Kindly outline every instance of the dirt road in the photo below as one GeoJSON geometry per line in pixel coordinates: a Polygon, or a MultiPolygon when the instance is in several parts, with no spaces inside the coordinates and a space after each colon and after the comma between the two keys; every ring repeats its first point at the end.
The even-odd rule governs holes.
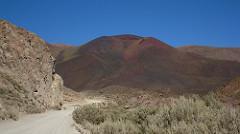
{"type": "MultiPolygon", "coordinates": [[[[65,110],[55,111],[49,111],[45,113],[31,115],[27,115],[21,118],[17,121],[10,121],[12,120],[5,121],[1,121],[0,124],[0,134],[80,134],[75,129],[73,125],[75,123],[72,119],[72,111],[74,110],[74,106],[76,103],[74,104],[69,104],[65,106],[66,108],[65,110]]],[[[98,100],[88,99],[81,102],[76,104],[84,105],[94,103],[100,103],[101,101],[102,100],[98,100]]]]}

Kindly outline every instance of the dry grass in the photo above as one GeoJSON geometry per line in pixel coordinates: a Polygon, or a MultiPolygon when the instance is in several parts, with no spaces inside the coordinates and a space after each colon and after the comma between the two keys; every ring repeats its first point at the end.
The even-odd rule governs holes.
{"type": "Polygon", "coordinates": [[[194,134],[198,133],[203,134],[235,134],[240,133],[240,112],[239,108],[229,107],[220,102],[213,94],[202,97],[197,96],[185,97],[173,98],[169,99],[169,103],[165,103],[159,106],[155,107],[138,106],[134,108],[126,108],[123,106],[115,104],[95,105],[82,106],[76,109],[73,113],[73,118],[76,122],[80,124],[94,134],[116,134],[114,133],[123,134],[194,134]]]}
{"type": "Polygon", "coordinates": [[[104,122],[105,118],[105,115],[103,111],[100,107],[97,106],[99,105],[85,105],[87,106],[77,108],[73,113],[73,118],[76,122],[76,123],[80,124],[84,122],[85,121],[89,122],[89,123],[98,125],[99,124],[103,122],[104,122]]]}

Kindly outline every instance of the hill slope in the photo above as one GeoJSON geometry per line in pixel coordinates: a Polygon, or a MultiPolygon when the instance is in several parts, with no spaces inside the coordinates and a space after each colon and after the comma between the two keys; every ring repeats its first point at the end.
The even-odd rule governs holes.
{"type": "Polygon", "coordinates": [[[240,62],[240,48],[217,48],[202,46],[186,46],[182,47],[177,48],[182,51],[194,53],[208,58],[223,60],[235,61],[240,62]]]}
{"type": "Polygon", "coordinates": [[[75,55],[75,52],[78,48],[74,46],[59,44],[47,44],[50,50],[50,51],[55,58],[56,58],[56,62],[59,63],[67,60],[71,58],[73,57],[70,57],[75,55]]]}
{"type": "Polygon", "coordinates": [[[223,86],[217,91],[218,95],[220,95],[220,97],[223,101],[234,104],[240,105],[240,77],[238,77],[234,79],[229,82],[223,86]]]}
{"type": "Polygon", "coordinates": [[[56,70],[64,79],[66,86],[78,91],[86,89],[97,89],[112,85],[116,85],[140,88],[173,88],[181,89],[185,88],[210,89],[220,85],[236,76],[240,76],[240,64],[232,61],[223,61],[210,59],[194,54],[182,52],[154,38],[148,37],[141,37],[133,35],[119,35],[117,36],[106,36],[98,38],[78,48],[75,48],[75,53],[67,60],[58,64],[57,65],[56,70]]]}

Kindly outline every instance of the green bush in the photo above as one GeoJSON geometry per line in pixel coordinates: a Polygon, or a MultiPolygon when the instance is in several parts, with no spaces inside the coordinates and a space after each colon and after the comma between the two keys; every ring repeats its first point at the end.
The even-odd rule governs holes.
{"type": "Polygon", "coordinates": [[[73,116],[76,122],[82,125],[92,133],[95,134],[163,134],[236,134],[240,133],[240,111],[238,107],[234,108],[235,107],[228,106],[222,103],[217,99],[215,95],[212,94],[202,97],[195,96],[186,98],[187,97],[181,97],[177,98],[169,99],[168,103],[163,104],[159,107],[153,108],[140,106],[136,108],[124,109],[123,107],[114,105],[102,106],[91,105],[89,106],[84,106],[74,111],[73,116]],[[87,122],[83,122],[84,119],[87,122]]]}

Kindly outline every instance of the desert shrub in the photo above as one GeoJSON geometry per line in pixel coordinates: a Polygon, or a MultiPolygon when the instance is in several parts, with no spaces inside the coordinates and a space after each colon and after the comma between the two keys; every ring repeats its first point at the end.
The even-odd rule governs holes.
{"type": "Polygon", "coordinates": [[[203,99],[199,98],[188,98],[180,97],[179,99],[175,99],[168,105],[164,105],[157,113],[153,115],[148,117],[148,121],[150,125],[148,126],[146,130],[155,133],[161,132],[162,133],[172,133],[189,134],[202,133],[206,134],[225,133],[230,133],[232,134],[239,133],[240,127],[239,125],[240,121],[240,117],[239,108],[228,107],[220,103],[222,102],[215,102],[217,99],[211,98],[214,102],[209,103],[218,103],[222,105],[215,106],[217,105],[208,105],[203,99]]]}
{"type": "Polygon", "coordinates": [[[105,118],[105,115],[101,109],[95,104],[91,105],[88,105],[76,108],[73,112],[73,118],[75,122],[80,124],[84,122],[85,121],[89,122],[93,124],[97,124],[96,125],[101,123],[104,122],[105,118]]]}
{"type": "Polygon", "coordinates": [[[198,133],[203,134],[235,134],[240,133],[240,111],[238,107],[234,107],[228,106],[222,103],[218,100],[214,94],[212,94],[202,97],[197,96],[189,97],[182,97],[169,99],[169,102],[155,108],[149,107],[140,106],[136,108],[124,109],[123,107],[115,105],[108,105],[107,107],[94,105],[88,106],[83,106],[83,109],[86,109],[90,107],[96,111],[100,111],[102,112],[92,112],[88,110],[75,110],[73,116],[80,118],[80,120],[86,120],[86,122],[76,122],[82,125],[92,133],[95,134],[113,134],[117,133],[124,134],[187,134],[194,134],[198,133]],[[92,121],[95,117],[97,113],[100,113],[99,116],[105,118],[97,123],[93,123],[92,121]],[[77,117],[80,115],[82,117],[77,117]]]}
{"type": "Polygon", "coordinates": [[[136,124],[136,125],[141,132],[142,133],[144,133],[145,132],[147,127],[145,127],[149,125],[149,122],[148,117],[152,115],[156,114],[156,112],[157,112],[155,108],[151,108],[145,107],[139,106],[141,107],[138,107],[130,111],[127,117],[128,117],[127,119],[131,121],[136,124]]]}
{"type": "Polygon", "coordinates": [[[136,125],[132,122],[128,120],[119,120],[117,121],[107,120],[102,123],[98,125],[96,125],[88,123],[85,124],[86,128],[88,128],[92,134],[137,134],[141,133],[141,132],[136,125]]]}
{"type": "Polygon", "coordinates": [[[124,109],[121,107],[111,107],[113,108],[109,107],[105,107],[107,108],[104,108],[104,112],[106,116],[107,119],[113,121],[113,122],[115,121],[122,120],[126,120],[128,118],[129,114],[129,112],[128,112],[124,109]]]}
{"type": "Polygon", "coordinates": [[[202,97],[203,101],[207,104],[205,105],[215,109],[219,109],[223,107],[223,103],[220,102],[222,101],[220,101],[215,93],[212,92],[202,97]]]}

